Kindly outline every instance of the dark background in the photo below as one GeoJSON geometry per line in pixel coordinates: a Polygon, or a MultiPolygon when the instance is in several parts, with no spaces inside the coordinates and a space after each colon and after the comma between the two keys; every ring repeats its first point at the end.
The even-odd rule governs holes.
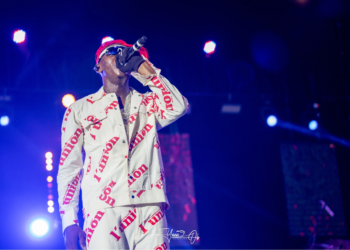
{"type": "MultiPolygon", "coordinates": [[[[13,1],[0,3],[0,95],[10,95],[11,101],[0,101],[0,115],[10,115],[10,125],[0,128],[0,188],[1,207],[0,248],[64,248],[57,203],[53,215],[47,212],[47,186],[44,154],[50,150],[54,155],[54,176],[56,175],[60,150],[60,126],[65,109],[60,102],[64,94],[71,93],[78,99],[97,91],[101,85],[101,78],[92,71],[95,53],[105,35],[132,43],[145,34],[148,38],[147,47],[151,60],[191,103],[191,112],[171,127],[166,128],[160,133],[190,133],[199,233],[202,240],[197,248],[305,248],[307,237],[290,237],[279,145],[283,142],[332,143],[328,140],[277,127],[266,126],[264,109],[272,109],[281,120],[307,128],[308,118],[320,113],[318,118],[321,129],[341,138],[349,140],[349,95],[350,6],[348,1],[328,0],[161,1],[13,1]],[[28,224],[38,216],[43,216],[51,221],[52,230],[44,239],[34,239],[28,233],[28,224]],[[223,103],[241,104],[241,114],[221,114],[220,110],[223,103]],[[26,43],[18,45],[12,41],[12,34],[18,28],[27,32],[26,43]],[[203,51],[203,45],[208,39],[216,42],[217,50],[208,59],[203,51]],[[321,107],[316,111],[312,106],[316,101],[321,107]]],[[[350,215],[349,148],[334,142],[337,158],[348,236],[350,231],[350,215]]],[[[142,92],[148,91],[133,79],[130,85],[142,92]]],[[[53,191],[55,202],[58,194],[53,191]]],[[[328,238],[320,238],[320,243],[328,238]]]]}

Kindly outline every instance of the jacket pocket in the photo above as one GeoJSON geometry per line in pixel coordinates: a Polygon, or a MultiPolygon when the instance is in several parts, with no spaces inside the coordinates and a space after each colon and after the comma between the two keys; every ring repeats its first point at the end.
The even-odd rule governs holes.
{"type": "Polygon", "coordinates": [[[99,113],[87,116],[86,118],[82,120],[82,125],[85,131],[90,131],[91,129],[91,127],[95,126],[97,129],[98,124],[107,117],[107,114],[103,113],[105,112],[101,112],[99,113]]]}

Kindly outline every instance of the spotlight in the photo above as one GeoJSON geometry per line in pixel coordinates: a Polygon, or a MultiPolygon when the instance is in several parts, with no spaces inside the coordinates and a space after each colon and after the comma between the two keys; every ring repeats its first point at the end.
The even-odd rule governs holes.
{"type": "Polygon", "coordinates": [[[51,165],[47,165],[46,168],[47,171],[51,171],[53,168],[53,166],[51,165]]]}
{"type": "Polygon", "coordinates": [[[0,119],[0,125],[5,126],[7,126],[9,123],[9,117],[7,116],[2,116],[0,119]]]}
{"type": "Polygon", "coordinates": [[[318,127],[318,122],[315,120],[313,120],[309,122],[309,129],[312,130],[316,130],[318,127]]]}
{"type": "Polygon", "coordinates": [[[51,152],[47,152],[45,155],[46,158],[50,158],[50,160],[53,156],[51,152]]]}
{"type": "Polygon", "coordinates": [[[102,39],[102,43],[100,44],[102,44],[109,41],[113,41],[115,39],[111,38],[113,37],[107,36],[103,38],[102,39]]]}
{"type": "Polygon", "coordinates": [[[53,199],[53,195],[48,195],[48,199],[51,200],[53,199]]]}
{"type": "Polygon", "coordinates": [[[212,41],[209,41],[205,43],[204,49],[203,49],[205,53],[210,54],[214,53],[216,47],[216,43],[212,41]]]}
{"type": "Polygon", "coordinates": [[[64,107],[68,108],[71,104],[75,102],[75,98],[74,96],[70,94],[66,94],[62,99],[62,103],[64,107]]]}
{"type": "Polygon", "coordinates": [[[47,160],[46,158],[46,163],[47,165],[51,165],[53,161],[51,160],[53,159],[48,158],[47,160]]]}
{"type": "Polygon", "coordinates": [[[49,207],[53,207],[54,203],[52,200],[49,200],[47,203],[49,207]]]}
{"type": "Polygon", "coordinates": [[[272,115],[268,116],[268,117],[266,121],[268,125],[268,126],[272,127],[276,125],[278,121],[276,116],[272,115]]]}
{"type": "Polygon", "coordinates": [[[49,176],[48,175],[47,180],[49,183],[53,181],[53,180],[52,176],[49,176]]]}
{"type": "Polygon", "coordinates": [[[54,211],[54,207],[48,207],[48,211],[49,213],[53,213],[54,211]]]}
{"type": "Polygon", "coordinates": [[[49,229],[49,225],[47,221],[43,219],[37,219],[33,221],[30,226],[30,231],[33,236],[38,237],[42,237],[46,235],[48,233],[49,229]]]}
{"type": "Polygon", "coordinates": [[[16,32],[15,30],[13,37],[13,41],[17,43],[21,43],[25,41],[25,35],[26,33],[22,30],[17,30],[16,32]]]}

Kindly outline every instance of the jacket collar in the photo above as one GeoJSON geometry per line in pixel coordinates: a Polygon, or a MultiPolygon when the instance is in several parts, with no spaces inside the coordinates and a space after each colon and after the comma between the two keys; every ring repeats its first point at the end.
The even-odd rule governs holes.
{"type": "MultiPolygon", "coordinates": [[[[96,93],[92,94],[87,98],[92,101],[96,101],[102,99],[106,94],[103,88],[103,85],[96,93]]],[[[137,92],[134,88],[130,87],[129,87],[133,93],[134,94],[139,94],[139,92],[137,92]]]]}
{"type": "Polygon", "coordinates": [[[89,99],[94,102],[95,101],[99,100],[104,96],[106,95],[105,90],[104,92],[103,86],[95,93],[90,95],[88,98],[89,99]]]}

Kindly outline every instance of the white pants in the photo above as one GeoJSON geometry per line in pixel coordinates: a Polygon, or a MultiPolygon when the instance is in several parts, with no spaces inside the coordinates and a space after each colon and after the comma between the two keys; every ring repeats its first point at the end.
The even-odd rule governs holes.
{"type": "Polygon", "coordinates": [[[93,212],[87,216],[84,225],[84,230],[86,233],[86,245],[88,250],[93,249],[144,249],[161,250],[170,249],[169,245],[169,241],[167,237],[167,223],[162,202],[153,204],[147,204],[131,206],[124,206],[102,209],[93,212]]]}

